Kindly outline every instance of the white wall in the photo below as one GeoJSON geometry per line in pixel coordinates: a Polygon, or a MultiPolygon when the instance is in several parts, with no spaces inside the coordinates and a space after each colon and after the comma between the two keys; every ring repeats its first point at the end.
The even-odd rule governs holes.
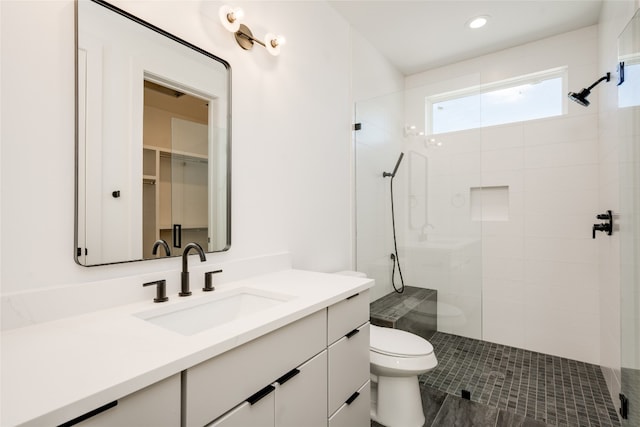
{"type": "MultiPolygon", "coordinates": [[[[229,252],[208,255],[208,267],[256,258],[261,270],[286,266],[281,255],[289,252],[293,267],[326,272],[351,268],[350,163],[350,63],[349,28],[342,18],[324,2],[235,2],[246,11],[246,22],[259,39],[269,30],[285,34],[288,40],[279,57],[271,57],[261,46],[244,52],[218,22],[218,8],[224,2],[182,1],[118,1],[114,4],[230,62],[233,70],[232,223],[232,245],[229,252]],[[272,254],[277,259],[272,266],[264,259],[272,254]]],[[[43,312],[65,304],[59,315],[90,309],[93,300],[105,296],[120,300],[153,297],[139,286],[147,279],[167,276],[170,295],[178,288],[179,259],[86,268],[73,262],[74,192],[74,3],[70,0],[43,1],[1,1],[2,73],[2,138],[1,267],[4,328],[45,319],[43,312]],[[30,307],[28,299],[39,293],[47,295],[48,304],[30,307]],[[71,305],[67,299],[67,293],[75,296],[71,305]]],[[[195,287],[204,267],[192,260],[195,287]]],[[[238,267],[236,275],[249,274],[238,267]]]]}
{"type": "MultiPolygon", "coordinates": [[[[615,218],[620,223],[611,239],[600,239],[598,244],[600,271],[599,277],[600,331],[600,362],[613,401],[617,403],[621,385],[621,270],[625,265],[637,263],[637,260],[621,260],[621,239],[631,237],[622,233],[630,233],[632,229],[628,221],[633,220],[632,199],[621,199],[621,188],[633,189],[635,184],[633,176],[625,175],[621,165],[629,165],[633,158],[633,146],[638,144],[639,108],[618,110],[618,87],[611,84],[602,88],[600,92],[599,113],[599,146],[598,155],[600,160],[599,175],[599,209],[611,209],[616,213],[615,218]]],[[[599,28],[599,73],[613,72],[618,62],[617,38],[622,32],[640,4],[633,0],[626,1],[606,1],[602,9],[599,28]]],[[[637,339],[632,338],[626,342],[634,343],[637,339]]]]}

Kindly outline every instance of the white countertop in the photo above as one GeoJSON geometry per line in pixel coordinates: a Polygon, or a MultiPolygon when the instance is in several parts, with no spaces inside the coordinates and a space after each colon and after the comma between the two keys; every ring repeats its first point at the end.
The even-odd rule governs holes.
{"type": "Polygon", "coordinates": [[[57,425],[154,383],[315,312],[373,286],[373,281],[369,279],[295,270],[289,270],[254,277],[236,282],[217,285],[215,292],[205,293],[193,288],[193,295],[184,299],[171,294],[167,303],[153,304],[151,291],[149,301],[2,332],[2,383],[0,424],[4,427],[18,425],[57,425]],[[291,300],[260,312],[190,336],[182,335],[138,318],[134,314],[147,310],[199,299],[219,298],[223,293],[241,287],[258,289],[294,296],[291,300]]]}

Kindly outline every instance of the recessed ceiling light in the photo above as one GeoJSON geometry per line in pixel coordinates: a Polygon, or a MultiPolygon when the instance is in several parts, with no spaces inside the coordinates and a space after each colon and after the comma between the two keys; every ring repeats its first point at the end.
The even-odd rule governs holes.
{"type": "Polygon", "coordinates": [[[483,15],[485,16],[480,16],[470,19],[467,23],[467,27],[471,28],[472,29],[477,29],[482,27],[488,22],[489,16],[483,15]]]}

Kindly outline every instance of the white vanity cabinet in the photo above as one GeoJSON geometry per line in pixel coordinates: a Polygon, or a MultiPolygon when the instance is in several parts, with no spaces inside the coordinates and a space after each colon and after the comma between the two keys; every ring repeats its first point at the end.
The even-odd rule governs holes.
{"type": "Polygon", "coordinates": [[[328,407],[329,427],[337,426],[364,427],[370,425],[369,416],[370,401],[369,380],[369,302],[368,290],[350,297],[328,308],[328,407]]]}
{"type": "MultiPolygon", "coordinates": [[[[215,420],[232,409],[242,412],[238,405],[242,406],[247,399],[266,387],[273,387],[272,383],[295,368],[302,368],[306,362],[326,349],[326,309],[317,312],[193,367],[183,372],[183,427],[201,427],[215,420]]],[[[286,388],[302,378],[293,378],[281,385],[284,397],[286,388]]],[[[325,364],[323,381],[326,385],[326,364],[325,364]]],[[[228,420],[226,426],[235,425],[228,420]]],[[[252,407],[244,411],[254,412],[252,407]]],[[[309,388],[317,386],[310,383],[309,388]]],[[[321,401],[319,405],[326,407],[321,401]]],[[[265,406],[263,401],[260,408],[265,406]]]]}
{"type": "Polygon", "coordinates": [[[181,390],[180,375],[176,374],[168,378],[122,398],[111,404],[103,407],[63,424],[65,426],[92,427],[135,426],[172,427],[180,425],[180,396],[181,390]]]}
{"type": "Polygon", "coordinates": [[[296,369],[300,372],[289,379],[282,378],[276,381],[275,404],[275,427],[326,427],[327,387],[327,351],[325,350],[296,369]]]}
{"type": "Polygon", "coordinates": [[[283,327],[184,371],[182,378],[183,427],[262,427],[323,427],[332,426],[365,427],[370,424],[369,369],[369,296],[365,291],[283,327]]]}
{"type": "Polygon", "coordinates": [[[327,374],[327,351],[325,350],[310,360],[288,373],[257,393],[258,396],[253,396],[206,427],[326,427],[327,423],[325,407],[327,398],[326,378],[327,374]]]}

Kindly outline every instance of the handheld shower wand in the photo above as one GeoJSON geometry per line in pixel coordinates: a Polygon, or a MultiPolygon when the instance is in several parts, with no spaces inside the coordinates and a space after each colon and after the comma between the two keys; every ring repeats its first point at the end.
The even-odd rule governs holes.
{"type": "Polygon", "coordinates": [[[404,155],[404,154],[405,153],[401,152],[396,164],[394,168],[392,173],[387,172],[383,172],[383,177],[389,177],[394,178],[397,171],[404,155]]]}
{"type": "Polygon", "coordinates": [[[404,155],[405,153],[401,152],[392,173],[387,172],[383,172],[383,178],[391,177],[390,184],[391,206],[392,222],[394,245],[394,253],[392,253],[390,258],[393,262],[393,267],[391,281],[392,286],[395,292],[399,293],[403,293],[404,289],[404,282],[402,274],[398,252],[397,243],[395,221],[395,219],[393,189],[393,179],[395,176],[404,155]],[[396,287],[394,279],[395,275],[395,268],[397,264],[401,282],[401,286],[398,290],[396,287]]]}

